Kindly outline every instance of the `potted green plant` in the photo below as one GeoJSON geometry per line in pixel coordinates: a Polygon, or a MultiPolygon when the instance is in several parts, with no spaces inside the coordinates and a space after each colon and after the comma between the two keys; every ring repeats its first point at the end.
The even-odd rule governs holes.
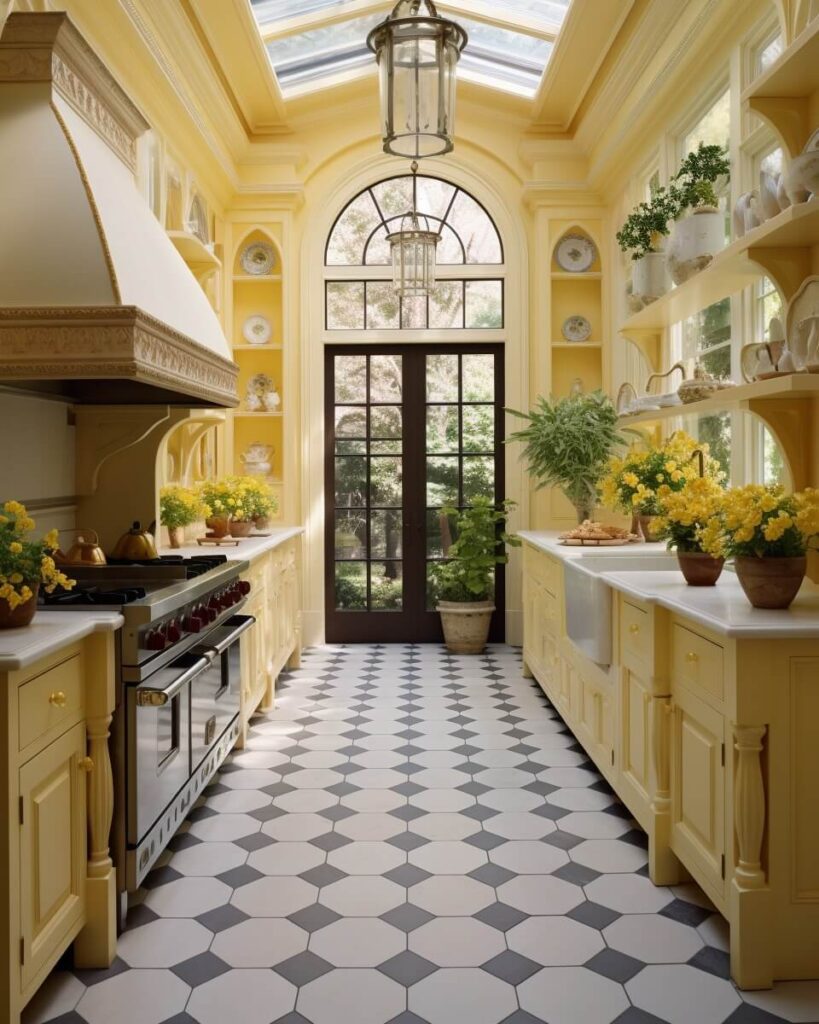
{"type": "Polygon", "coordinates": [[[598,500],[598,485],[616,448],[626,443],[617,426],[618,414],[611,400],[600,390],[551,400],[539,396],[533,410],[528,413],[508,410],[511,414],[528,421],[524,428],[511,434],[506,443],[520,442],[524,444],[523,455],[528,464],[528,471],[537,481],[538,488],[549,486],[559,488],[576,509],[578,522],[593,518],[593,512],[598,500]]]}
{"type": "Polygon", "coordinates": [[[630,252],[633,263],[632,282],[632,295],[645,305],[659,297],[667,291],[669,286],[663,249],[664,239],[669,234],[669,225],[679,213],[681,197],[678,189],[660,187],[654,191],[649,201],[640,203],[627,218],[616,237],[618,244],[623,252],[630,252]]]}
{"type": "Polygon", "coordinates": [[[167,485],[160,490],[160,522],[168,529],[169,541],[172,548],[181,548],[185,538],[185,527],[205,518],[208,511],[198,494],[193,490],[177,485],[167,485]]]}
{"type": "Polygon", "coordinates": [[[680,199],[679,211],[667,252],[668,267],[675,283],[680,284],[710,263],[716,253],[726,246],[725,216],[718,208],[717,182],[721,191],[730,176],[730,164],[725,146],[699,144],[697,149],[686,156],[672,180],[672,186],[678,191],[680,199]],[[687,210],[688,216],[678,217],[687,210]]]}
{"type": "Polygon", "coordinates": [[[69,591],[75,583],[57,568],[52,554],[58,549],[58,532],[52,529],[42,540],[34,541],[27,537],[36,526],[23,504],[16,501],[7,501],[0,510],[0,629],[17,628],[29,625],[35,615],[40,584],[49,594],[58,586],[69,591]]]}
{"type": "Polygon", "coordinates": [[[453,533],[457,538],[446,551],[447,561],[436,565],[433,570],[433,588],[438,597],[437,610],[440,614],[446,643],[449,650],[459,654],[476,654],[483,650],[487,642],[494,606],[494,579],[496,566],[507,563],[506,546],[520,546],[520,540],[505,531],[505,522],[515,503],[507,500],[497,507],[490,499],[478,497],[471,507],[459,511],[451,507],[443,507],[439,513],[452,521],[453,533]]]}

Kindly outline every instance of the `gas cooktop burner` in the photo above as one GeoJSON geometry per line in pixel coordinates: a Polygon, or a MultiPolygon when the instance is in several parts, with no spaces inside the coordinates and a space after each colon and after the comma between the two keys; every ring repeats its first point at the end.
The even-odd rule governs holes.
{"type": "Polygon", "coordinates": [[[187,557],[179,555],[164,555],[153,559],[139,560],[108,558],[107,565],[117,567],[165,567],[176,566],[184,568],[187,579],[194,579],[227,562],[227,555],[199,555],[192,557],[187,557]]]}
{"type": "Polygon", "coordinates": [[[85,585],[78,583],[75,588],[70,591],[59,590],[51,594],[43,593],[42,604],[47,607],[82,607],[91,606],[98,607],[103,606],[116,608],[146,598],[146,589],[138,586],[132,586],[108,590],[94,585],[85,585]]]}

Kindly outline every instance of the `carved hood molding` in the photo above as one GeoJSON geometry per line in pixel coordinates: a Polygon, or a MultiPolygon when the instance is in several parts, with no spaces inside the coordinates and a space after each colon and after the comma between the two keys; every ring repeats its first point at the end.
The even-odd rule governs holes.
{"type": "Polygon", "coordinates": [[[9,16],[0,39],[0,151],[14,157],[0,162],[0,382],[55,392],[84,403],[173,404],[191,406],[236,406],[237,369],[217,317],[202,290],[136,187],[137,140],[150,126],[64,13],[13,14],[9,16]]]}

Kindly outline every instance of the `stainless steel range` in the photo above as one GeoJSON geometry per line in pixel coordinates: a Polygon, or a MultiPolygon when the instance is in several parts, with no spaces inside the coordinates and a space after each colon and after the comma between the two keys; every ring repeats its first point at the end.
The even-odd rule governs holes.
{"type": "Polygon", "coordinates": [[[77,579],[76,590],[48,599],[49,608],[105,607],[120,610],[126,622],[119,635],[117,708],[112,731],[116,797],[113,845],[121,894],[136,890],[237,739],[240,695],[240,636],[256,622],[252,616],[238,614],[251,588],[240,576],[249,564],[214,555],[195,559],[167,558],[148,562],[70,570],[77,579]]]}

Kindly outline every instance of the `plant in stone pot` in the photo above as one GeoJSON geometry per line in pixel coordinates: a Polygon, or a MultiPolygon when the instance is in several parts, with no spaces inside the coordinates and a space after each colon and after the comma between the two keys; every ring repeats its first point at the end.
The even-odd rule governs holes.
{"type": "Polygon", "coordinates": [[[723,191],[730,177],[730,161],[725,147],[718,145],[707,145],[701,142],[695,151],[688,153],[672,180],[672,186],[678,190],[680,201],[678,215],[688,211],[688,216],[680,217],[674,227],[667,254],[669,270],[675,283],[680,284],[710,263],[716,253],[724,247],[726,239],[724,214],[718,208],[718,193],[723,191]]]}
{"type": "Polygon", "coordinates": [[[246,476],[242,478],[245,484],[245,504],[247,513],[252,520],[257,530],[267,530],[270,526],[271,517],[278,511],[278,503],[271,485],[264,479],[258,476],[246,476]]]}
{"type": "Polygon", "coordinates": [[[53,556],[58,546],[57,530],[52,530],[41,540],[31,540],[28,536],[35,527],[35,523],[21,503],[7,500],[0,512],[0,629],[28,626],[36,613],[38,592],[41,584],[49,594],[59,587],[68,590],[76,583],[57,569],[53,556]]]}
{"type": "Polygon", "coordinates": [[[669,189],[661,187],[654,191],[649,201],[640,203],[627,218],[616,237],[621,250],[630,254],[633,262],[632,285],[632,295],[646,305],[666,292],[669,285],[663,248],[665,238],[669,232],[669,225],[679,213],[681,196],[676,186],[669,189]]]}
{"type": "Polygon", "coordinates": [[[434,565],[432,584],[438,599],[437,609],[441,615],[445,641],[449,650],[459,654],[478,654],[485,648],[495,607],[493,601],[496,566],[507,563],[506,546],[520,546],[520,540],[506,532],[505,523],[515,503],[507,500],[497,507],[489,498],[475,498],[472,506],[460,511],[451,507],[443,507],[439,513],[452,522],[452,534],[456,537],[446,552],[447,561],[434,565]]]}
{"type": "Polygon", "coordinates": [[[666,539],[669,550],[676,550],[680,569],[687,583],[693,586],[710,586],[715,585],[724,568],[723,511],[725,492],[720,481],[710,475],[686,480],[682,490],[675,491],[663,484],[658,492],[659,516],[655,524],[656,532],[662,539],[666,539]]]}
{"type": "Polygon", "coordinates": [[[233,498],[233,490],[228,480],[209,480],[201,483],[198,487],[197,492],[206,509],[206,525],[210,534],[214,538],[224,538],[229,534],[231,514],[232,512],[230,503],[233,498]]]}
{"type": "Polygon", "coordinates": [[[523,456],[528,464],[528,471],[536,479],[538,488],[549,486],[559,488],[576,509],[578,522],[591,519],[598,499],[598,485],[615,450],[626,442],[617,427],[618,414],[611,400],[599,390],[551,400],[539,396],[533,409],[528,414],[508,409],[511,414],[527,421],[525,428],[511,434],[506,443],[523,442],[523,456]]]}
{"type": "Polygon", "coordinates": [[[810,488],[788,496],[781,485],[771,486],[752,484],[726,491],[724,521],[724,545],[726,554],[733,557],[738,578],[750,603],[756,608],[775,609],[787,608],[797,595],[806,572],[807,552],[812,540],[819,535],[819,491],[810,488]]]}
{"type": "Polygon", "coordinates": [[[208,510],[197,492],[191,489],[176,485],[167,485],[160,490],[160,523],[168,529],[170,547],[175,548],[181,547],[185,538],[185,527],[205,518],[208,510]]]}

